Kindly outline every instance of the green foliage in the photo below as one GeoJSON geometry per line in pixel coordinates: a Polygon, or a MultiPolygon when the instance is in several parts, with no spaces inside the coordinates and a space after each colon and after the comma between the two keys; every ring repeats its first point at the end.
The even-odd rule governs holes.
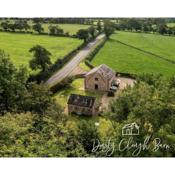
{"type": "Polygon", "coordinates": [[[28,92],[25,97],[23,108],[25,111],[29,111],[43,115],[52,104],[54,104],[54,101],[51,96],[51,92],[49,91],[48,91],[47,87],[41,84],[42,85],[38,85],[35,83],[31,83],[26,87],[28,88],[28,92]]]}
{"type": "Polygon", "coordinates": [[[87,41],[89,37],[89,33],[87,29],[81,29],[76,33],[78,34],[76,34],[79,39],[83,39],[85,43],[86,41],[87,43],[87,41]]]}
{"type": "Polygon", "coordinates": [[[74,147],[74,145],[68,144],[72,142],[77,143],[70,137],[72,137],[65,125],[65,123],[56,122],[54,118],[45,116],[41,119],[39,116],[28,113],[22,113],[20,114],[7,114],[0,118],[0,129],[1,133],[0,140],[0,157],[52,157],[54,156],[63,157],[71,155],[75,151],[74,155],[81,156],[84,152],[81,146],[74,147]]]}
{"type": "Polygon", "coordinates": [[[9,57],[4,51],[0,50],[0,93],[0,113],[3,113],[7,111],[12,111],[16,109],[16,108],[20,108],[20,106],[21,100],[26,92],[25,83],[26,85],[27,75],[27,71],[25,68],[21,67],[20,69],[16,69],[12,63],[10,61],[9,57]]]}
{"type": "Polygon", "coordinates": [[[170,78],[170,87],[175,88],[175,76],[174,76],[170,78]]]}
{"type": "Polygon", "coordinates": [[[37,23],[32,26],[33,30],[39,33],[39,34],[43,32],[44,30],[41,24],[39,23],[37,23]]]}
{"type": "Polygon", "coordinates": [[[49,28],[49,34],[52,35],[63,35],[64,33],[63,29],[62,29],[57,25],[50,25],[49,28]]]}
{"type": "Polygon", "coordinates": [[[42,69],[42,72],[46,71],[49,67],[51,65],[51,61],[50,59],[51,53],[43,47],[39,45],[37,45],[33,47],[28,51],[33,53],[33,58],[30,62],[30,68],[34,70],[38,69],[42,69]]]}
{"type": "Polygon", "coordinates": [[[52,104],[55,108],[58,107],[60,106],[56,106],[51,93],[46,86],[42,85],[43,84],[38,85],[35,83],[27,83],[27,69],[23,68],[16,69],[12,63],[10,61],[9,57],[2,51],[0,51],[0,70],[1,68],[0,75],[0,114],[3,114],[7,112],[24,112],[28,111],[42,115],[47,111],[47,109],[52,107],[52,104]]]}
{"type": "Polygon", "coordinates": [[[94,142],[94,140],[99,139],[97,128],[94,123],[93,121],[87,121],[83,120],[85,121],[81,121],[79,125],[79,137],[78,137],[81,144],[82,142],[82,144],[84,148],[87,152],[88,153],[92,153],[93,146],[94,142]]]}
{"type": "Polygon", "coordinates": [[[102,30],[102,28],[100,20],[98,20],[97,25],[97,29],[99,32],[99,34],[102,30]]]}
{"type": "Polygon", "coordinates": [[[88,29],[90,34],[92,38],[96,38],[95,37],[96,30],[94,26],[92,26],[88,29]]]}
{"type": "MultiPolygon", "coordinates": [[[[137,122],[142,127],[140,136],[138,141],[140,141],[148,135],[148,134],[152,136],[152,138],[160,138],[165,143],[169,145],[174,146],[174,139],[173,135],[175,134],[174,126],[175,114],[175,91],[174,87],[169,87],[169,80],[160,76],[156,80],[157,76],[149,75],[145,75],[139,79],[139,80],[133,88],[129,87],[122,92],[117,99],[111,103],[111,111],[110,116],[114,119],[122,123],[129,123],[133,121],[137,122]]],[[[174,151],[171,149],[167,150],[159,149],[156,153],[152,152],[148,152],[143,154],[142,156],[154,156],[152,155],[159,156],[174,156],[174,151]]],[[[124,156],[127,156],[127,153],[125,153],[124,156]]]]}
{"type": "Polygon", "coordinates": [[[16,20],[12,22],[7,21],[3,21],[1,24],[2,29],[5,31],[14,31],[12,32],[17,31],[22,31],[23,30],[27,31],[31,28],[30,27],[26,20],[16,20]]]}
{"type": "Polygon", "coordinates": [[[109,38],[109,37],[115,30],[114,25],[111,21],[110,23],[110,20],[105,20],[104,23],[104,32],[107,38],[109,38]]]}

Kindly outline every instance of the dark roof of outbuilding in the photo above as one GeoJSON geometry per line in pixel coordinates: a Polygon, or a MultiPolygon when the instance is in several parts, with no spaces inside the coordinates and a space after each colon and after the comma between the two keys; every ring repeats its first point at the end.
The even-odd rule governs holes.
{"type": "Polygon", "coordinates": [[[68,100],[68,104],[70,104],[78,106],[87,107],[92,108],[95,102],[96,97],[95,99],[95,97],[87,96],[80,95],[76,94],[71,94],[68,100]]]}

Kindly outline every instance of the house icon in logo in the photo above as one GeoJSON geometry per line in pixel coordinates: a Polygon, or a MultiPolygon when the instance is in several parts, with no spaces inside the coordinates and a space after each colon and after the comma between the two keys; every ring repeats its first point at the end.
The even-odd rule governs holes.
{"type": "Polygon", "coordinates": [[[133,123],[124,125],[124,127],[122,129],[122,135],[131,135],[129,136],[134,135],[139,135],[139,127],[135,122],[133,123]]]}

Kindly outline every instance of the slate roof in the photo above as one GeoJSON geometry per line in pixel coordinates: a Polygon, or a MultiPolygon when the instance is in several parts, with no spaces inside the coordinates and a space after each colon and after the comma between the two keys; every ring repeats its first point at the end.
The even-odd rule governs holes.
{"type": "Polygon", "coordinates": [[[115,74],[115,72],[106,65],[104,64],[103,64],[99,66],[94,68],[87,73],[86,75],[92,74],[96,72],[100,74],[108,79],[111,79],[115,74]]]}
{"type": "Polygon", "coordinates": [[[68,104],[84,107],[87,107],[92,108],[95,102],[96,97],[95,99],[95,97],[87,96],[80,95],[76,94],[71,94],[68,100],[68,101],[67,105],[68,104]]]}

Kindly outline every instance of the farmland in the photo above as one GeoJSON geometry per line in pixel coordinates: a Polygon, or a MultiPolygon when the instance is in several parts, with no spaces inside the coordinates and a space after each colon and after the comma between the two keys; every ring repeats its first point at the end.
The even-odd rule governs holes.
{"type": "MultiPolygon", "coordinates": [[[[53,24],[53,25],[57,25],[64,30],[65,34],[67,32],[71,35],[72,35],[76,34],[78,30],[82,29],[86,29],[91,26],[87,25],[75,24],[53,24]]],[[[48,29],[49,25],[51,25],[51,24],[42,24],[43,28],[44,28],[44,32],[48,33],[50,31],[48,29]]]]}
{"type": "Polygon", "coordinates": [[[10,55],[11,59],[17,67],[18,66],[23,64],[24,65],[28,65],[29,60],[33,57],[31,53],[29,53],[29,49],[35,45],[39,44],[40,45],[44,47],[49,51],[50,51],[52,55],[51,58],[52,62],[55,62],[57,58],[61,58],[67,54],[78,46],[82,43],[82,41],[77,39],[72,38],[60,37],[56,37],[40,35],[25,34],[9,33],[4,32],[0,32],[0,48],[10,55]]]}
{"type": "MultiPolygon", "coordinates": [[[[82,29],[86,29],[90,27],[90,25],[84,24],[62,24],[46,23],[41,23],[41,24],[43,28],[45,33],[49,33],[49,28],[47,28],[51,25],[56,25],[63,29],[66,34],[67,32],[71,35],[75,35],[76,34],[78,30],[82,29]]],[[[28,20],[28,24],[30,25],[31,29],[28,30],[32,32],[36,33],[32,30],[32,25],[34,25],[34,23],[30,20],[28,20]]],[[[10,19],[12,20],[7,20],[11,23],[14,23],[14,20],[10,19]]],[[[0,25],[1,23],[1,22],[4,20],[0,20],[0,25]]],[[[0,28],[1,29],[2,29],[1,25],[0,28]]],[[[24,31],[23,29],[22,31],[24,31]]]]}
{"type": "Polygon", "coordinates": [[[159,73],[163,74],[167,76],[174,75],[175,73],[175,65],[170,61],[175,61],[175,56],[174,52],[175,48],[175,37],[164,36],[158,35],[138,33],[122,32],[117,32],[111,36],[111,37],[100,51],[95,57],[92,62],[95,65],[106,64],[114,69],[114,70],[127,73],[132,73],[136,74],[145,73],[159,73]],[[159,56],[155,56],[148,53],[152,53],[159,56]]]}

